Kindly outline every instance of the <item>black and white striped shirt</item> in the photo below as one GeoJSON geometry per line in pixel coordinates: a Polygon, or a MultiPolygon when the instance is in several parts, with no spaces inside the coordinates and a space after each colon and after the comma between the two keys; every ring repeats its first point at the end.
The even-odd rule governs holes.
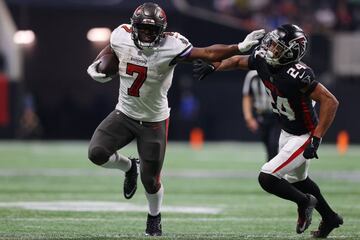
{"type": "Polygon", "coordinates": [[[265,87],[260,78],[256,70],[252,70],[247,73],[247,74],[244,81],[243,90],[243,95],[250,95],[253,99],[253,105],[257,113],[261,114],[262,113],[267,113],[272,112],[271,99],[271,98],[267,93],[265,87]]]}

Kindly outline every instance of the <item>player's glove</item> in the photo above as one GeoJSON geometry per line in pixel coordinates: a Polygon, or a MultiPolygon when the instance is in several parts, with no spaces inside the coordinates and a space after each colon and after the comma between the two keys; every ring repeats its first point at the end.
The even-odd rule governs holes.
{"type": "Polygon", "coordinates": [[[209,74],[210,74],[215,71],[215,66],[200,59],[197,59],[193,61],[193,77],[196,79],[201,80],[207,76],[209,74]]]}
{"type": "Polygon", "coordinates": [[[87,72],[91,77],[92,78],[96,81],[103,83],[110,81],[112,78],[103,73],[99,73],[97,70],[97,68],[101,61],[100,60],[96,60],[98,61],[95,61],[88,67],[87,72]]]}
{"type": "Polygon", "coordinates": [[[312,136],[310,142],[305,149],[303,155],[306,159],[310,159],[314,158],[318,159],[317,150],[321,142],[321,138],[315,137],[317,136],[312,136]]]}
{"type": "Polygon", "coordinates": [[[256,30],[247,35],[243,41],[238,44],[238,48],[241,53],[243,53],[249,50],[250,50],[250,48],[259,43],[259,39],[261,39],[265,34],[265,30],[263,29],[259,29],[261,30],[256,30]]]}

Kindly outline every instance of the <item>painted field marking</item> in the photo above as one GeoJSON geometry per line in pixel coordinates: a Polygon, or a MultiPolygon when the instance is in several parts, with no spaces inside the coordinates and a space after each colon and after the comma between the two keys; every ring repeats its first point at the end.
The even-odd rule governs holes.
{"type": "MultiPolygon", "coordinates": [[[[121,212],[145,212],[149,209],[147,206],[131,204],[131,203],[110,202],[98,201],[46,201],[42,202],[0,202],[0,207],[5,208],[13,208],[11,207],[33,210],[60,211],[92,212],[102,211],[121,212]]],[[[208,207],[186,206],[165,206],[162,208],[162,212],[181,213],[204,214],[218,214],[223,210],[220,208],[208,207]]]]}
{"type": "MultiPolygon", "coordinates": [[[[44,168],[22,169],[16,169],[11,168],[7,169],[0,169],[0,177],[34,176],[60,177],[91,176],[122,176],[122,172],[115,170],[109,171],[109,169],[76,169],[54,168],[44,168]]],[[[175,170],[177,171],[168,170],[163,173],[163,176],[168,177],[201,179],[202,178],[213,178],[232,179],[236,178],[247,179],[254,179],[257,177],[258,171],[251,172],[243,170],[193,170],[189,169],[187,170],[175,170]]],[[[360,171],[356,170],[352,171],[347,171],[329,171],[325,172],[317,171],[312,171],[312,176],[321,179],[325,179],[340,180],[352,182],[360,182],[360,171]]]]}

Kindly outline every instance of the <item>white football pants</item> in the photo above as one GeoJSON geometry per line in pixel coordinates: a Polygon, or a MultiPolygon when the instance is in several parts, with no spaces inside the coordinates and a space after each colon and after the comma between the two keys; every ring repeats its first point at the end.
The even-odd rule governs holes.
{"type": "Polygon", "coordinates": [[[277,155],[268,162],[262,166],[261,171],[265,173],[270,174],[278,178],[284,178],[291,183],[301,181],[306,179],[308,175],[309,161],[303,157],[303,153],[306,147],[310,142],[310,133],[304,134],[299,136],[288,133],[282,129],[279,140],[279,151],[277,155]]]}

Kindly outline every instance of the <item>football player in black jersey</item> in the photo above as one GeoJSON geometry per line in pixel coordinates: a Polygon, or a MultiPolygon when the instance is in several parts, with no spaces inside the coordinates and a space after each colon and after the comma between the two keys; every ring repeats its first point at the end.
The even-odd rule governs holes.
{"type": "Polygon", "coordinates": [[[267,93],[271,96],[273,110],[281,124],[282,129],[279,141],[279,153],[273,158],[262,166],[258,179],[261,186],[264,190],[281,198],[296,202],[298,209],[298,219],[296,227],[296,233],[303,233],[311,223],[313,208],[317,210],[321,216],[322,220],[317,230],[312,232],[312,236],[316,238],[325,238],[335,228],[339,227],[343,222],[343,218],[333,211],[324,198],[318,186],[308,175],[309,160],[313,158],[318,158],[317,151],[323,136],[333,121],[339,103],[335,97],[320,83],[314,80],[314,74],[311,68],[301,61],[307,50],[307,38],[301,28],[292,24],[285,24],[266,34],[261,43],[250,56],[235,56],[216,63],[208,63],[201,61],[194,62],[194,76],[200,80],[213,71],[220,71],[236,69],[252,69],[257,71],[266,88],[267,93]],[[316,102],[320,104],[319,119],[312,104],[316,102]]]}

